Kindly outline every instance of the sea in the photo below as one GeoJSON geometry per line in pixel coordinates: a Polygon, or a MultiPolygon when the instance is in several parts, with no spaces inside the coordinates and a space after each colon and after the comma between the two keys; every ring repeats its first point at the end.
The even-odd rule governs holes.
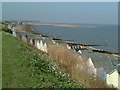
{"type": "Polygon", "coordinates": [[[104,50],[109,51],[114,53],[118,53],[118,26],[116,25],[102,25],[90,24],[92,25],[86,24],[76,24],[80,26],[81,27],[64,27],[56,26],[44,25],[40,25],[32,26],[33,30],[40,32],[46,35],[53,36],[57,38],[60,38],[64,40],[68,40],[73,41],[77,43],[89,45],[101,45],[99,46],[92,46],[95,48],[104,50]]]}

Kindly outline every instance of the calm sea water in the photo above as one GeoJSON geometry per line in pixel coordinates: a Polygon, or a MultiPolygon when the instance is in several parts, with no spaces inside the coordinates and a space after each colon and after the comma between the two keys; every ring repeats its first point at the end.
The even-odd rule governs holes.
{"type": "Polygon", "coordinates": [[[61,38],[65,40],[73,40],[78,43],[86,44],[90,44],[94,45],[92,44],[99,45],[103,45],[101,46],[95,46],[95,48],[101,49],[114,52],[118,52],[118,27],[114,25],[91,25],[93,26],[89,25],[91,26],[86,25],[82,25],[79,27],[65,27],[49,26],[33,26],[33,29],[37,31],[41,32],[45,34],[49,34],[49,35],[61,38]]]}

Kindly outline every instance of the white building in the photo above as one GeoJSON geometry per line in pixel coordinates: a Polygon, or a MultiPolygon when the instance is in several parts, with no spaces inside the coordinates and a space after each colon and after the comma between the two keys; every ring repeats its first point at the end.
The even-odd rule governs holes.
{"type": "Polygon", "coordinates": [[[92,59],[90,58],[89,58],[86,63],[87,69],[87,73],[90,75],[96,76],[97,74],[97,70],[94,64],[93,63],[92,59]]]}
{"type": "Polygon", "coordinates": [[[40,40],[36,40],[36,47],[44,52],[48,53],[48,44],[53,44],[53,43],[52,39],[51,39],[47,37],[44,38],[40,40]]]}
{"type": "Polygon", "coordinates": [[[112,53],[110,57],[107,56],[109,55],[100,53],[89,51],[91,50],[86,50],[84,51],[83,51],[82,55],[87,56],[89,57],[87,61],[86,62],[87,68],[87,72],[89,75],[98,76],[101,80],[105,81],[108,85],[113,85],[113,86],[118,88],[118,76],[119,74],[117,68],[117,64],[115,65],[116,64],[112,62],[112,60],[114,61],[112,57],[115,57],[113,56],[112,55],[112,53]]]}
{"type": "Polygon", "coordinates": [[[118,79],[119,75],[118,72],[115,68],[114,70],[107,74],[106,79],[107,84],[112,85],[115,87],[119,88],[119,83],[118,85],[119,81],[118,83],[119,77],[118,79]]]}
{"type": "Polygon", "coordinates": [[[14,26],[11,30],[12,30],[12,34],[15,38],[16,36],[16,31],[14,26]]]}

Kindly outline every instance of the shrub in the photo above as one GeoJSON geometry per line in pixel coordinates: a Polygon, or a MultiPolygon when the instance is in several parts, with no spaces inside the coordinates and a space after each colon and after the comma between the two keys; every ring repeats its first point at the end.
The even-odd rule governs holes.
{"type": "Polygon", "coordinates": [[[2,28],[2,32],[3,31],[13,34],[12,33],[11,29],[7,28],[2,28]]]}

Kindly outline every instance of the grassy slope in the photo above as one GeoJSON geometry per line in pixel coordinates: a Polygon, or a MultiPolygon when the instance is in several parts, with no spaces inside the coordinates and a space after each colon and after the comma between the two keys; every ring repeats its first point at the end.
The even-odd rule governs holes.
{"type": "Polygon", "coordinates": [[[39,51],[24,43],[19,40],[17,40],[9,34],[3,33],[2,42],[2,57],[3,59],[2,64],[3,62],[2,71],[3,69],[2,74],[2,87],[4,88],[15,87],[19,88],[20,87],[41,87],[39,88],[46,87],[64,87],[68,88],[69,87],[82,87],[76,84],[66,76],[63,77],[61,73],[59,73],[60,71],[61,70],[52,66],[55,66],[53,62],[52,64],[52,61],[46,61],[46,59],[44,55],[39,51]],[[51,68],[55,68],[55,70],[53,69],[51,68]],[[56,72],[58,73],[55,73],[56,72]]]}

